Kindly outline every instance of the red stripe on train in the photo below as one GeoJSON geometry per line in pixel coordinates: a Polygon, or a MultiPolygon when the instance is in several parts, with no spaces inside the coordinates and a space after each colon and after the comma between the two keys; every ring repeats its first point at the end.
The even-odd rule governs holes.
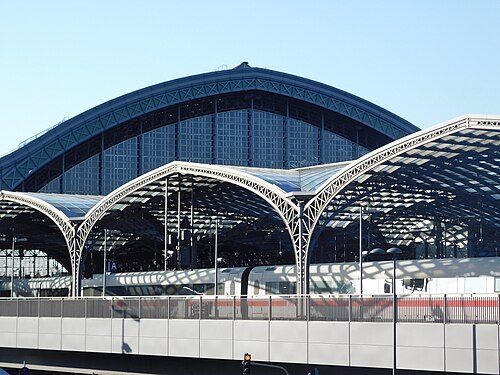
{"type": "MultiPolygon", "coordinates": [[[[468,308],[472,307],[479,308],[494,308],[499,307],[499,300],[495,298],[490,299],[472,300],[452,300],[448,299],[446,302],[446,306],[455,308],[458,307],[464,307],[468,308]]],[[[405,299],[398,299],[397,303],[399,307],[444,307],[446,301],[437,299],[428,300],[422,299],[409,300],[405,299]]],[[[392,299],[388,300],[381,300],[377,301],[371,300],[364,300],[361,302],[354,299],[351,303],[352,307],[391,306],[392,304],[392,299]]],[[[349,307],[349,301],[311,300],[311,305],[314,306],[349,307]]]]}

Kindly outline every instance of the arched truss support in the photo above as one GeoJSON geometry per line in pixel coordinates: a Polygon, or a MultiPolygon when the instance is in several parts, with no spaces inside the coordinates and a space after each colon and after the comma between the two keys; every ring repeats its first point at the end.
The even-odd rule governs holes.
{"type": "Polygon", "coordinates": [[[74,239],[75,225],[70,221],[68,217],[51,205],[43,201],[32,196],[17,192],[1,191],[0,194],[0,201],[8,201],[13,202],[27,206],[43,214],[53,221],[56,224],[64,238],[68,248],[68,251],[72,264],[74,264],[74,246],[75,244],[74,239]]]}
{"type": "MultiPolygon", "coordinates": [[[[160,181],[173,174],[179,174],[201,176],[231,183],[246,189],[263,198],[278,214],[282,219],[288,231],[293,243],[297,267],[297,277],[298,291],[303,294],[306,277],[305,268],[304,238],[302,234],[301,205],[297,205],[288,198],[282,190],[273,185],[247,173],[229,167],[181,162],[172,162],[165,166],[152,171],[126,184],[112,192],[91,210],[78,228],[76,235],[75,254],[75,267],[73,271],[74,285],[78,285],[80,261],[86,241],[92,229],[99,220],[104,217],[111,207],[130,194],[153,182],[160,181]]],[[[77,287],[72,293],[78,293],[77,287]]]]}
{"type": "Polygon", "coordinates": [[[59,124],[51,132],[43,133],[44,141],[31,144],[29,149],[23,147],[17,151],[19,157],[12,163],[8,158],[3,165],[0,159],[0,169],[3,169],[0,182],[11,190],[20,185],[33,169],[41,167],[55,156],[104,131],[127,121],[170,106],[205,97],[254,90],[277,94],[313,104],[344,115],[370,127],[394,139],[416,130],[413,125],[393,114],[367,101],[337,89],[313,81],[266,69],[254,68],[245,68],[208,73],[162,83],[133,92],[98,106],[80,115],[59,124]]]}
{"type": "Polygon", "coordinates": [[[438,125],[432,128],[421,131],[391,143],[357,160],[345,168],[326,182],[318,193],[309,201],[304,205],[304,224],[303,237],[305,252],[305,264],[308,264],[309,250],[313,233],[321,218],[326,209],[330,206],[334,198],[361,175],[369,171],[388,160],[410,150],[443,137],[452,135],[466,129],[491,130],[500,131],[500,118],[496,117],[481,116],[469,117],[465,116],[446,123],[438,125]]]}

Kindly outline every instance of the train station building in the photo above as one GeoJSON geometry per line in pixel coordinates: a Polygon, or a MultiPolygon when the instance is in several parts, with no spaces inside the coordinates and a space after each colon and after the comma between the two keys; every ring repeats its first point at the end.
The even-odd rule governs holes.
{"type": "Polygon", "coordinates": [[[377,247],[398,246],[406,259],[498,256],[500,196],[500,116],[466,115],[424,130],[374,104],[336,88],[306,79],[242,63],[233,69],[202,74],[157,84],[122,96],[91,109],[52,128],[0,159],[0,261],[1,274],[21,276],[51,273],[50,263],[72,275],[72,295],[79,295],[79,280],[103,272],[104,247],[118,272],[192,268],[231,267],[271,264],[296,264],[297,294],[308,293],[308,267],[310,263],[360,261],[364,251],[377,247]],[[33,268],[25,265],[30,256],[33,268]],[[12,267],[10,257],[19,259],[12,267]],[[42,257],[48,266],[39,266],[42,257]]]}

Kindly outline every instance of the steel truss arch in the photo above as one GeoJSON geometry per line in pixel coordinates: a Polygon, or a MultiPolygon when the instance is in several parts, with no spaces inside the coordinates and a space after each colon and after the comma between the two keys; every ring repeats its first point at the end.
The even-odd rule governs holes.
{"type": "Polygon", "coordinates": [[[270,184],[243,172],[238,171],[223,167],[202,166],[198,167],[194,164],[179,163],[179,172],[214,178],[232,183],[247,189],[262,197],[265,201],[271,205],[280,216],[286,226],[294,247],[295,257],[298,272],[297,274],[299,295],[305,292],[303,282],[306,276],[303,272],[306,272],[304,265],[305,255],[303,251],[302,220],[302,203],[296,204],[284,196],[284,192],[270,184]]]}
{"type": "Polygon", "coordinates": [[[149,184],[163,179],[173,174],[192,175],[211,178],[239,186],[250,191],[264,199],[282,219],[288,231],[294,247],[296,261],[299,265],[304,258],[299,245],[299,234],[301,226],[298,213],[300,209],[290,198],[285,197],[285,193],[274,185],[238,169],[223,166],[207,165],[185,162],[173,162],[148,173],[120,187],[101,200],[86,216],[77,231],[75,241],[75,263],[74,278],[79,274],[79,264],[87,238],[95,225],[108,211],[111,207],[130,194],[149,184]]]}
{"type": "Polygon", "coordinates": [[[75,226],[65,214],[53,206],[42,200],[26,194],[18,192],[4,191],[0,191],[0,201],[9,201],[21,204],[29,207],[43,214],[53,221],[62,233],[67,245],[71,260],[73,260],[72,250],[74,245],[74,228],[75,226]]]}
{"type": "Polygon", "coordinates": [[[170,106],[206,97],[256,90],[285,96],[294,99],[313,104],[346,116],[382,133],[394,140],[419,129],[407,121],[392,113],[370,102],[338,89],[307,79],[271,70],[251,67],[247,65],[229,70],[202,74],[165,82],[138,90],[124,95],[102,104],[59,124],[36,136],[27,143],[30,147],[23,147],[0,159],[1,181],[6,188],[13,189],[21,183],[35,168],[39,168],[71,148],[105,131],[126,121],[143,116],[170,106]]]}
{"type": "Polygon", "coordinates": [[[324,212],[338,194],[351,183],[355,181],[359,176],[369,171],[388,160],[412,149],[446,136],[452,135],[462,130],[469,129],[491,130],[500,131],[500,118],[489,116],[474,116],[464,116],[408,136],[397,141],[391,143],[357,160],[329,179],[314,196],[311,200],[306,203],[304,207],[304,231],[303,238],[305,245],[306,262],[309,254],[309,247],[313,232],[321,218],[324,212]]]}

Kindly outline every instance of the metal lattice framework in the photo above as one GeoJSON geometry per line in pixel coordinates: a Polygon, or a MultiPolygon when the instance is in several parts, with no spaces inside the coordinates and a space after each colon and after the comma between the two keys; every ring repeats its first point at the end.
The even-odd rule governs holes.
{"type": "MultiPolygon", "coordinates": [[[[113,206],[134,192],[154,182],[162,180],[173,174],[193,175],[210,178],[226,182],[242,187],[263,198],[276,212],[282,219],[293,241],[295,252],[296,260],[300,265],[305,255],[301,253],[300,238],[300,221],[297,214],[300,208],[287,197],[282,190],[273,185],[241,171],[229,167],[181,162],[172,162],[165,166],[150,172],[124,185],[107,196],[88,213],[85,219],[78,228],[75,247],[76,251],[73,275],[76,284],[79,271],[79,265],[86,241],[96,223],[106,215],[113,206]]],[[[76,293],[77,289],[72,292],[76,293]]]]}
{"type": "MultiPolygon", "coordinates": [[[[459,152],[467,155],[471,148],[480,153],[485,153],[484,158],[493,157],[486,151],[493,150],[496,154],[499,141],[496,135],[500,128],[500,117],[466,116],[411,135],[390,144],[355,161],[337,172],[314,193],[300,194],[286,193],[275,185],[236,167],[199,164],[187,162],[173,162],[135,179],[115,190],[92,207],[78,226],[71,222],[69,218],[50,204],[25,193],[7,192],[0,192],[0,200],[15,203],[29,207],[46,215],[58,226],[66,241],[72,262],[73,283],[72,292],[76,297],[79,290],[79,275],[81,258],[86,241],[96,224],[110,212],[115,205],[126,203],[127,198],[149,185],[154,185],[173,175],[195,176],[231,184],[247,190],[259,197],[280,216],[288,231],[294,247],[297,270],[297,293],[307,293],[307,275],[308,253],[314,231],[320,224],[324,214],[334,205],[339,205],[335,200],[343,194],[349,186],[356,182],[365,183],[357,197],[354,192],[347,192],[350,196],[341,198],[340,205],[348,206],[356,199],[362,199],[380,187],[363,179],[372,175],[381,174],[381,165],[394,163],[399,158],[421,152],[421,148],[441,140],[460,148],[459,152]],[[459,143],[466,133],[475,133],[478,140],[471,144],[459,143]],[[461,150],[465,144],[468,150],[461,150]],[[496,137],[491,137],[493,131],[496,137]]],[[[415,186],[413,190],[408,190],[404,187],[398,199],[412,203],[419,200],[419,187],[415,186]]],[[[484,179],[496,179],[497,158],[487,168],[483,169],[484,179]]],[[[412,170],[419,175],[419,179],[425,179],[426,170],[417,163],[412,170]]],[[[452,182],[458,177],[445,171],[441,173],[452,182]]],[[[461,176],[466,179],[474,179],[467,169],[461,176]]],[[[423,194],[421,204],[428,204],[423,194]]],[[[432,186],[433,181],[427,181],[425,186],[432,186]]],[[[439,155],[435,154],[428,157],[438,159],[439,155]]],[[[481,215],[480,208],[476,207],[477,215],[481,215]]],[[[454,208],[443,207],[452,213],[454,208]]],[[[453,153],[453,151],[445,150],[440,153],[453,153]]],[[[351,210],[341,214],[350,215],[351,210]]]]}
{"type": "Polygon", "coordinates": [[[417,130],[413,125],[386,110],[360,98],[335,88],[306,79],[265,69],[251,68],[247,65],[242,68],[203,74],[163,83],[133,92],[96,107],[56,126],[39,136],[44,138],[44,142],[30,143],[29,150],[25,147],[0,160],[2,186],[8,189],[13,189],[35,170],[66,151],[102,132],[124,122],[159,110],[166,107],[201,98],[216,95],[257,90],[281,95],[311,103],[344,115],[381,132],[394,140],[417,130]]]}
{"type": "Polygon", "coordinates": [[[1,191],[0,194],[0,201],[6,201],[20,204],[31,208],[45,215],[54,222],[61,232],[66,242],[70,256],[73,260],[73,254],[72,250],[73,246],[74,230],[74,225],[66,215],[48,203],[34,197],[19,192],[1,191]]]}
{"type": "Polygon", "coordinates": [[[334,176],[324,184],[322,188],[304,207],[304,226],[303,239],[306,249],[304,252],[307,256],[312,234],[322,215],[338,194],[358,178],[365,173],[372,170],[377,166],[412,149],[446,136],[452,135],[464,129],[500,130],[500,118],[478,117],[463,117],[427,130],[422,131],[394,142],[359,159],[334,176]]]}

